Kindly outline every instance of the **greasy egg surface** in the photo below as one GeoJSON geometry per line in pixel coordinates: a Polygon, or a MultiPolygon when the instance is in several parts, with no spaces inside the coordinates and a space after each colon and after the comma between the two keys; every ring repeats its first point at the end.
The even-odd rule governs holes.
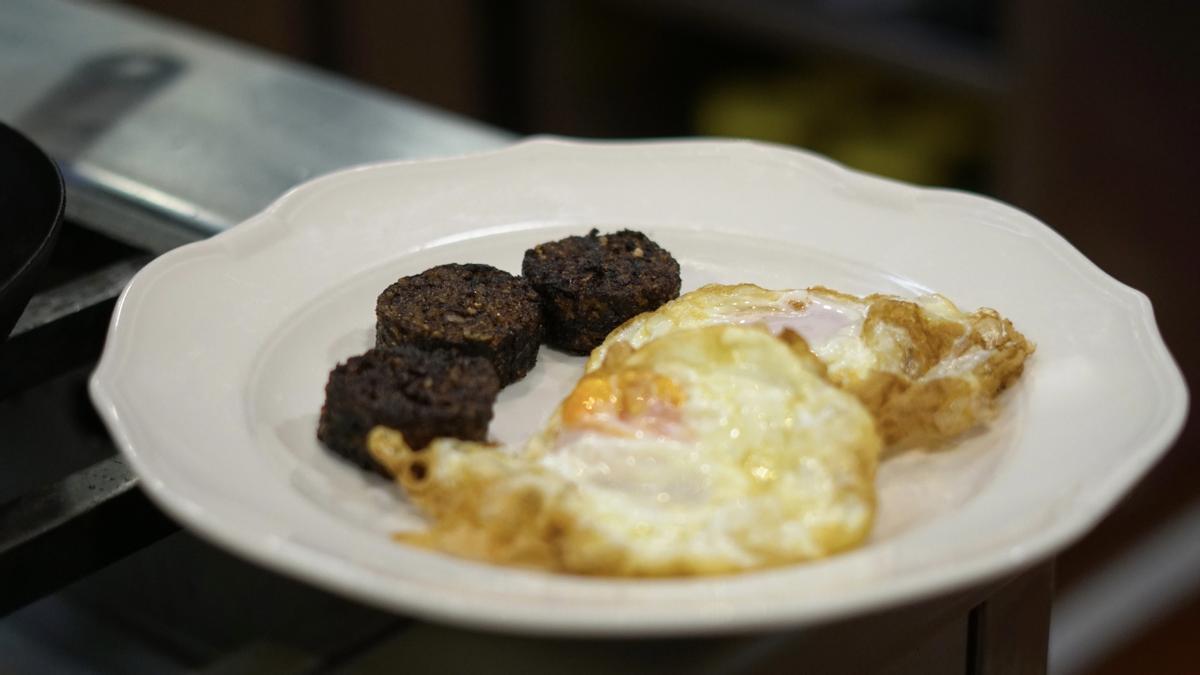
{"type": "Polygon", "coordinates": [[[761,324],[775,332],[791,330],[804,337],[814,354],[826,366],[830,380],[859,398],[875,418],[888,450],[937,446],[994,417],[997,396],[1020,377],[1025,360],[1035,350],[1032,344],[996,311],[985,308],[966,314],[944,297],[933,293],[910,300],[884,295],[859,297],[820,287],[798,290],[768,290],[752,284],[713,285],[690,292],[650,313],[638,315],[613,331],[590,357],[586,370],[598,369],[612,350],[634,348],[679,329],[721,324],[761,324]]]}
{"type": "Polygon", "coordinates": [[[585,574],[639,576],[713,574],[739,571],[823,557],[860,543],[870,531],[875,511],[874,479],[880,443],[871,416],[855,397],[830,384],[802,338],[785,331],[780,338],[759,326],[719,325],[673,332],[636,348],[615,348],[580,380],[540,433],[515,454],[483,444],[441,438],[419,453],[410,450],[396,431],[377,427],[368,438],[372,454],[389,468],[430,522],[426,531],[396,535],[407,542],[479,560],[585,574]]]}

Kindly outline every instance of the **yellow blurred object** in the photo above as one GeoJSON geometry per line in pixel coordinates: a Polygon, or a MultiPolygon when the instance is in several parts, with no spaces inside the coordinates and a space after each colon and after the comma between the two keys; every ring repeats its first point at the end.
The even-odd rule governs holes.
{"type": "Polygon", "coordinates": [[[845,137],[830,147],[828,154],[835,159],[859,170],[909,182],[929,185],[942,183],[949,173],[940,157],[929,153],[927,148],[912,143],[913,139],[898,135],[871,135],[845,137]]]}
{"type": "Polygon", "coordinates": [[[713,82],[698,98],[694,120],[696,133],[703,135],[750,138],[807,147],[855,168],[910,182],[941,185],[953,183],[957,169],[985,152],[988,127],[982,107],[954,95],[902,87],[865,69],[839,65],[823,67],[805,74],[750,75],[730,76],[713,82]]]}
{"type": "Polygon", "coordinates": [[[806,108],[796,91],[779,87],[776,82],[743,80],[717,83],[700,99],[695,115],[695,126],[699,135],[741,137],[795,145],[805,145],[809,140],[809,131],[812,125],[808,116],[815,112],[811,107],[806,108]]]}

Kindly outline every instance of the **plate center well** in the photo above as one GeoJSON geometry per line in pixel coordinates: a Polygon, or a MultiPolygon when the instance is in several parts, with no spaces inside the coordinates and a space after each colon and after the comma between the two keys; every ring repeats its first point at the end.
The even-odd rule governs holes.
{"type": "MultiPolygon", "coordinates": [[[[348,525],[381,533],[419,527],[422,521],[397,488],[344,462],[320,446],[314,434],[328,373],[336,364],[373,346],[375,297],[395,279],[444,263],[485,263],[518,274],[524,251],[536,244],[589,230],[589,225],[530,225],[431,246],[367,270],[347,269],[345,282],[318,294],[280,324],[256,358],[247,394],[247,420],[262,452],[269,454],[278,466],[280,479],[290,481],[300,494],[348,525]]],[[[729,234],[660,228],[650,224],[620,224],[601,231],[630,227],[644,231],[674,254],[681,266],[684,293],[709,283],[755,283],[770,288],[794,288],[821,285],[856,294],[879,292],[910,296],[929,290],[913,281],[802,246],[729,234]]],[[[883,463],[878,478],[880,509],[872,541],[886,540],[934,519],[969,500],[989,480],[1016,431],[1019,408],[1013,400],[1000,419],[983,432],[972,435],[950,453],[910,453],[883,463]]],[[[511,444],[520,443],[539,428],[582,373],[585,359],[542,347],[535,370],[500,394],[489,433],[495,440],[511,444]]]]}

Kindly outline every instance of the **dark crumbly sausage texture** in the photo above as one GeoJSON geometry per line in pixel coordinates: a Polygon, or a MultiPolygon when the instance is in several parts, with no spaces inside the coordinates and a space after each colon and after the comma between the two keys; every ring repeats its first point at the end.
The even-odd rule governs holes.
{"type": "Polygon", "coordinates": [[[546,323],[546,341],[550,345],[569,352],[585,355],[601,343],[612,330],[635,315],[656,309],[664,303],[679,296],[680,272],[678,263],[669,253],[640,232],[625,230],[602,236],[594,228],[588,235],[571,237],[539,245],[525,252],[522,270],[540,296],[546,323]]]}
{"type": "Polygon", "coordinates": [[[429,351],[409,346],[393,349],[372,349],[337,366],[329,376],[317,433],[318,439],[334,452],[355,464],[385,476],[389,475],[370,456],[365,444],[365,436],[375,425],[385,425],[399,430],[412,448],[423,448],[436,437],[452,437],[477,441],[485,440],[500,382],[491,364],[484,358],[465,356],[445,350],[429,351]]]}
{"type": "Polygon", "coordinates": [[[390,286],[378,297],[376,309],[377,324],[376,341],[378,348],[409,344],[431,349],[450,349],[466,355],[483,357],[492,363],[503,386],[520,379],[535,365],[543,328],[538,296],[526,280],[490,266],[478,264],[448,264],[432,268],[420,274],[401,278],[390,286]]]}

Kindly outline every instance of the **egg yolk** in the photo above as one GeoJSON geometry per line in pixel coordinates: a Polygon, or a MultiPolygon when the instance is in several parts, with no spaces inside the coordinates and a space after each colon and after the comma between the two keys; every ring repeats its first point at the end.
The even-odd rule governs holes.
{"type": "Polygon", "coordinates": [[[599,371],[583,378],[567,398],[562,407],[562,419],[565,426],[581,430],[597,430],[608,434],[632,437],[645,432],[663,433],[676,426],[681,419],[680,408],[685,398],[681,387],[670,378],[649,370],[636,369],[610,374],[599,371]]]}

